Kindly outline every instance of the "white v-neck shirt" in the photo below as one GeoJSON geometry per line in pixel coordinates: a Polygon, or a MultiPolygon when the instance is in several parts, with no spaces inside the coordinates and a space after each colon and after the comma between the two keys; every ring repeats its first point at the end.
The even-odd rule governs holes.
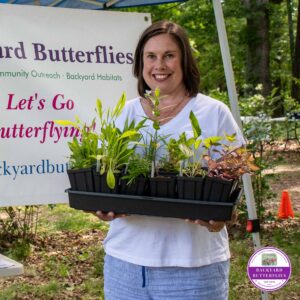
{"type": "MultiPolygon", "coordinates": [[[[168,266],[195,267],[211,264],[217,262],[224,261],[230,258],[228,238],[226,226],[219,232],[209,232],[206,227],[192,223],[189,223],[184,220],[172,218],[133,215],[128,217],[118,218],[110,222],[110,227],[106,238],[103,243],[106,253],[117,258],[131,263],[145,266],[160,267],[168,266]]],[[[239,146],[244,143],[242,135],[227,106],[221,102],[199,93],[196,97],[192,98],[180,112],[175,117],[165,124],[160,126],[159,134],[163,136],[174,137],[178,137],[180,133],[185,132],[190,136],[192,133],[192,129],[189,119],[189,114],[192,109],[199,122],[202,132],[202,138],[236,133],[239,146]]],[[[117,126],[122,129],[126,119],[140,121],[146,117],[139,97],[127,102],[121,116],[118,120],[117,126]]],[[[147,120],[145,124],[148,131],[153,132],[152,124],[152,120],[147,120]]]]}

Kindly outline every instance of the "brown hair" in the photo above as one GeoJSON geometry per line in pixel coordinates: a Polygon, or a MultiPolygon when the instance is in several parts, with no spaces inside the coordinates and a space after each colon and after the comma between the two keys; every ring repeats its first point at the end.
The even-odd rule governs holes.
{"type": "Polygon", "coordinates": [[[163,34],[170,34],[174,39],[178,45],[181,51],[182,55],[182,59],[181,64],[183,75],[183,80],[185,87],[187,91],[190,96],[195,96],[199,92],[200,76],[195,59],[194,59],[187,35],[183,28],[179,25],[175,23],[168,21],[158,21],[147,28],[141,35],[136,48],[134,57],[133,72],[134,76],[138,79],[138,89],[139,95],[143,97],[145,93],[145,91],[150,89],[146,83],[143,77],[143,53],[144,47],[147,41],[151,38],[158,35],[163,34]]]}

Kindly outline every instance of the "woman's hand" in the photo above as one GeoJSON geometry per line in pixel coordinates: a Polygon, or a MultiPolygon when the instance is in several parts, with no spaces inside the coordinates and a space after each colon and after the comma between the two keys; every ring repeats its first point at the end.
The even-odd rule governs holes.
{"type": "Polygon", "coordinates": [[[93,214],[96,216],[100,219],[104,221],[111,221],[117,218],[129,216],[126,214],[115,214],[115,213],[111,211],[107,213],[101,211],[97,211],[93,214]]]}
{"type": "Polygon", "coordinates": [[[194,220],[186,219],[187,222],[191,222],[195,224],[199,224],[199,225],[207,227],[208,231],[213,232],[218,232],[222,230],[225,225],[225,222],[223,221],[215,221],[211,220],[207,222],[208,221],[198,220],[194,220]]]}

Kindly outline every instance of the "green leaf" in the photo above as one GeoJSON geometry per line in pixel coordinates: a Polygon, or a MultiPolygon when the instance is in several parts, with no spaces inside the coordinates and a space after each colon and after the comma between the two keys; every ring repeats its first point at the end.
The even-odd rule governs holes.
{"type": "Polygon", "coordinates": [[[159,122],[155,121],[153,123],[153,127],[155,130],[159,130],[160,128],[159,122]]]}
{"type": "Polygon", "coordinates": [[[96,102],[96,106],[97,110],[100,120],[101,122],[103,118],[103,108],[101,100],[98,98],[96,102]]]}
{"type": "Polygon", "coordinates": [[[179,144],[179,148],[186,157],[190,157],[193,156],[194,153],[193,152],[190,148],[183,144],[179,144]]]}
{"type": "Polygon", "coordinates": [[[212,136],[214,137],[210,137],[205,139],[204,140],[203,142],[205,147],[209,149],[210,148],[213,146],[219,146],[220,144],[221,143],[217,143],[221,140],[222,140],[222,137],[216,136],[212,136]]]}
{"type": "Polygon", "coordinates": [[[100,175],[102,175],[106,172],[105,171],[106,164],[102,164],[100,170],[100,175]]]}
{"type": "Polygon", "coordinates": [[[196,138],[198,138],[201,134],[201,129],[198,121],[194,113],[192,112],[194,111],[191,111],[189,117],[190,120],[192,125],[194,136],[196,138]]]}
{"type": "Polygon", "coordinates": [[[155,97],[159,98],[160,96],[160,89],[158,88],[156,88],[154,92],[155,97]]]}
{"type": "Polygon", "coordinates": [[[112,112],[112,117],[115,118],[113,117],[118,117],[121,113],[125,105],[126,101],[126,96],[125,92],[123,92],[117,104],[114,108],[112,112]]]}
{"type": "Polygon", "coordinates": [[[80,129],[77,123],[67,120],[54,120],[53,122],[56,124],[64,126],[72,126],[78,129],[80,129]]]}
{"type": "Polygon", "coordinates": [[[122,139],[136,135],[140,134],[134,130],[130,130],[125,132],[120,136],[119,140],[120,139],[122,139]]]}
{"type": "Polygon", "coordinates": [[[79,117],[80,116],[75,115],[75,119],[78,124],[80,124],[81,123],[79,117]]]}
{"type": "Polygon", "coordinates": [[[114,174],[110,168],[107,173],[107,178],[106,176],[107,183],[109,187],[109,188],[113,189],[115,186],[115,178],[114,174]]]}
{"type": "Polygon", "coordinates": [[[227,140],[232,143],[233,142],[237,141],[236,140],[236,133],[231,134],[233,135],[228,135],[226,132],[225,135],[226,140],[227,140]]]}
{"type": "Polygon", "coordinates": [[[202,142],[202,140],[196,140],[194,145],[195,149],[198,149],[200,145],[202,142]]]}

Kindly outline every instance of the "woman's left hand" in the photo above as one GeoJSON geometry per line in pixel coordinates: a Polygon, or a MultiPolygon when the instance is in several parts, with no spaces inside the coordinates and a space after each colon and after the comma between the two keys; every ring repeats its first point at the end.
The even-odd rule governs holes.
{"type": "Polygon", "coordinates": [[[217,221],[211,220],[207,222],[208,221],[198,220],[194,220],[186,219],[187,222],[192,222],[192,223],[201,225],[207,227],[208,231],[213,232],[218,232],[222,230],[225,225],[225,222],[221,221],[217,221]]]}

